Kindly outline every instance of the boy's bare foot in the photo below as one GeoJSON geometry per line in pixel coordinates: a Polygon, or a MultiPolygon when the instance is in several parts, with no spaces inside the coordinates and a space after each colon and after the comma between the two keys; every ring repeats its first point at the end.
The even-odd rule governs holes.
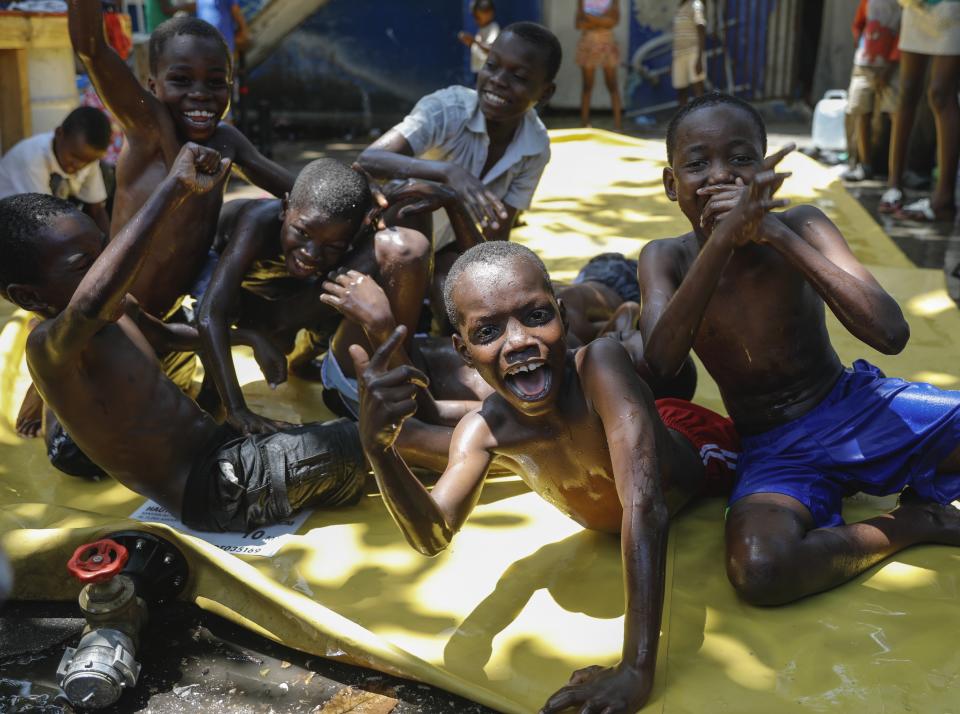
{"type": "Polygon", "coordinates": [[[960,546],[960,509],[950,504],[942,504],[921,500],[912,489],[906,489],[901,496],[898,507],[892,513],[898,518],[907,518],[916,525],[922,537],[921,542],[933,543],[956,546],[960,546]]]}
{"type": "Polygon", "coordinates": [[[639,320],[641,308],[638,303],[631,301],[627,301],[619,305],[606,324],[602,327],[597,336],[600,337],[610,333],[615,333],[633,331],[638,329],[637,325],[639,320]]]}
{"type": "Polygon", "coordinates": [[[43,401],[33,384],[31,384],[24,397],[15,425],[17,434],[23,438],[35,438],[41,435],[42,424],[43,401]]]}

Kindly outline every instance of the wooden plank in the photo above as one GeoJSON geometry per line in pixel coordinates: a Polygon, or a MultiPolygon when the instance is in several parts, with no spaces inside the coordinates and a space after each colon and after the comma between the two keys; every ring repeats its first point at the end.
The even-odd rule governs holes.
{"type": "Polygon", "coordinates": [[[26,15],[19,13],[0,13],[0,49],[39,48],[62,48],[71,46],[66,15],[26,15]]]}
{"type": "Polygon", "coordinates": [[[21,140],[31,135],[31,123],[29,85],[27,69],[27,53],[25,49],[0,49],[0,140],[2,144],[0,150],[4,153],[21,140]]]}

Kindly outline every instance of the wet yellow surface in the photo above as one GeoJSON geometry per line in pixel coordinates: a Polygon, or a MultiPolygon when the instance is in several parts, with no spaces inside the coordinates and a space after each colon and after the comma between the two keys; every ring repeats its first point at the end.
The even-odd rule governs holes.
{"type": "MultiPolygon", "coordinates": [[[[582,530],[532,494],[515,478],[488,482],[477,510],[448,552],[429,560],[408,547],[375,494],[350,509],[313,514],[296,536],[271,558],[237,558],[198,540],[154,527],[180,543],[193,565],[187,595],[201,606],[301,650],[366,664],[435,684],[507,712],[531,712],[579,666],[616,663],[621,648],[623,603],[618,540],[582,530]]],[[[760,610],[737,601],[723,574],[722,500],[705,500],[678,517],[671,531],[665,612],[656,687],[647,711],[672,714],[708,712],[958,712],[960,653],[954,635],[960,622],[960,550],[930,546],[911,549],[841,588],[788,607],[760,610]]],[[[571,277],[590,256],[607,249],[635,254],[645,241],[685,231],[683,219],[661,192],[662,145],[598,132],[555,132],[554,157],[518,238],[538,250],[558,277],[571,277]]],[[[143,500],[114,482],[86,483],[58,474],[47,465],[41,443],[17,440],[11,424],[26,384],[22,356],[26,318],[3,307],[0,320],[0,539],[15,563],[18,598],[74,598],[77,591],[63,565],[78,543],[133,524],[126,518],[143,500]]],[[[795,174],[783,191],[796,201],[817,203],[838,223],[859,256],[900,301],[911,324],[913,339],[902,356],[884,358],[831,325],[836,344],[845,360],[866,356],[892,374],[953,386],[960,380],[960,318],[944,292],[941,272],[914,269],[864,211],[822,168],[800,155],[784,162],[795,174]]],[[[268,391],[247,353],[238,350],[236,360],[250,406],[275,417],[304,420],[325,417],[317,388],[299,381],[268,391]]],[[[885,503],[858,497],[846,505],[848,521],[874,513],[885,503]]],[[[702,372],[697,401],[718,408],[717,389],[702,372]]]]}

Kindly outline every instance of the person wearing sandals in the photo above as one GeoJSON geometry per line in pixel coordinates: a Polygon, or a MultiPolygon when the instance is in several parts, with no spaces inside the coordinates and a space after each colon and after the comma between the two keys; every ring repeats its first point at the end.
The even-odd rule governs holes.
{"type": "Polygon", "coordinates": [[[955,192],[960,146],[960,106],[957,95],[960,82],[960,0],[902,0],[903,8],[900,38],[901,66],[901,92],[891,140],[888,189],[881,198],[879,210],[884,213],[895,213],[897,217],[926,222],[953,220],[956,216],[955,192]],[[938,178],[933,195],[905,205],[902,181],[908,144],[928,65],[930,65],[930,78],[927,95],[936,122],[938,178]]]}

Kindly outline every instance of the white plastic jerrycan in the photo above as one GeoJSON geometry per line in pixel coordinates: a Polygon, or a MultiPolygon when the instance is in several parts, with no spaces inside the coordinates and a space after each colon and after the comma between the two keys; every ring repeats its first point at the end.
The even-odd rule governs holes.
{"type": "Polygon", "coordinates": [[[845,115],[848,102],[846,90],[834,89],[826,92],[823,98],[816,105],[813,116],[812,129],[812,142],[814,146],[822,151],[831,151],[842,152],[847,151],[847,145],[845,125],[845,115]]]}

